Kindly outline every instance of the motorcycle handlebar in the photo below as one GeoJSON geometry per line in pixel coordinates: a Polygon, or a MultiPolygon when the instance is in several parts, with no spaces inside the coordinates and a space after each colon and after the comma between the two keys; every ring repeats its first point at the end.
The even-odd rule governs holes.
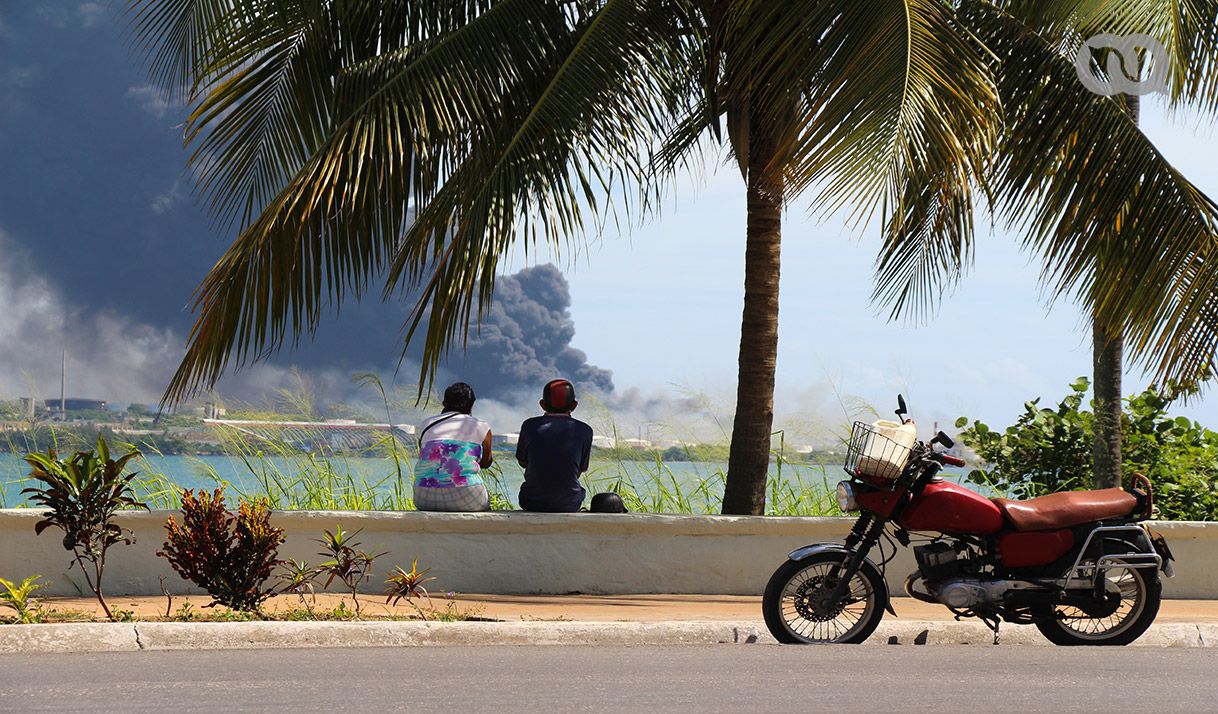
{"type": "Polygon", "coordinates": [[[961,467],[966,466],[966,461],[957,457],[946,454],[937,454],[943,464],[961,467]]]}

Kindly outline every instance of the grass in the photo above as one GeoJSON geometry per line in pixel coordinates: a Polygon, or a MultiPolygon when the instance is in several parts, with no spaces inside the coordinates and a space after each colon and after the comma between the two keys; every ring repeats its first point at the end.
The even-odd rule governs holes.
{"type": "MultiPolygon", "coordinates": [[[[376,439],[367,448],[353,452],[304,451],[285,440],[253,435],[233,428],[217,427],[225,453],[239,465],[239,474],[224,476],[209,459],[194,457],[198,472],[207,488],[222,487],[240,498],[264,498],[274,510],[412,511],[412,473],[416,451],[388,433],[376,439]],[[385,462],[373,478],[357,462],[371,458],[385,462]]],[[[610,491],[620,495],[628,510],[636,513],[713,514],[720,513],[727,470],[721,462],[684,462],[677,470],[656,451],[645,462],[634,458],[609,458],[617,452],[599,452],[583,482],[589,494],[610,491]]],[[[767,516],[820,516],[840,514],[832,494],[837,479],[835,468],[786,458],[783,434],[779,431],[767,488],[767,516]]],[[[164,455],[145,447],[146,458],[137,461],[140,474],[134,485],[140,499],[154,509],[180,509],[181,489],[155,467],[155,459],[164,455]]],[[[483,472],[493,510],[513,510],[518,475],[511,479],[499,463],[512,459],[508,453],[499,452],[497,462],[483,472]]],[[[24,481],[6,483],[10,491],[24,481]]],[[[8,507],[3,495],[0,491],[0,507],[8,507]]]]}

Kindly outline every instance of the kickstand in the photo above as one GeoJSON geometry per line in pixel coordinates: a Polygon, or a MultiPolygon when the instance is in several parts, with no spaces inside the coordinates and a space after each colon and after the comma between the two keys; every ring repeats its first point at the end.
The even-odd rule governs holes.
{"type": "Polygon", "coordinates": [[[1000,645],[1000,626],[1001,622],[998,617],[988,617],[983,616],[980,618],[994,633],[993,645],[1000,645]]]}

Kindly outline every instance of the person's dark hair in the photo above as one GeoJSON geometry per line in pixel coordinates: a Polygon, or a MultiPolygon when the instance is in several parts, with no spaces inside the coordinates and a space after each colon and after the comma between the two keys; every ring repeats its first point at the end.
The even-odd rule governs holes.
{"type": "Polygon", "coordinates": [[[578,403],[576,400],[574,387],[567,379],[555,379],[544,385],[541,403],[542,408],[548,413],[569,413],[575,409],[578,403]]]}
{"type": "Polygon", "coordinates": [[[590,504],[589,511],[595,513],[626,513],[628,512],[621,498],[617,493],[611,492],[602,492],[594,495],[591,500],[590,504]]]}
{"type": "Polygon", "coordinates": [[[470,413],[475,402],[476,398],[473,390],[471,386],[463,382],[458,382],[451,385],[445,390],[443,400],[443,409],[446,411],[454,411],[466,413],[470,413]]]}

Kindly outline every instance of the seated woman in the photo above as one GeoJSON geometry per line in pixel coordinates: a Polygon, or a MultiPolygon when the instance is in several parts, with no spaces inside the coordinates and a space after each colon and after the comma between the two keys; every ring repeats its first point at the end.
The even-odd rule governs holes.
{"type": "Polygon", "coordinates": [[[413,495],[416,509],[430,511],[490,511],[488,493],[479,471],[492,463],[491,434],[488,424],[470,415],[476,396],[468,384],[458,382],[445,389],[442,413],[424,420],[419,426],[420,452],[414,475],[413,495]]]}

